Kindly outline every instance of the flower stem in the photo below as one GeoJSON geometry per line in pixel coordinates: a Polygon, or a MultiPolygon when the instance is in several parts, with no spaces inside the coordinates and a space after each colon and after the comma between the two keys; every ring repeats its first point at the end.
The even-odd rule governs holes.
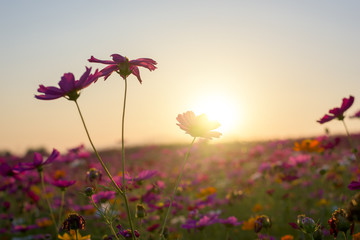
{"type": "Polygon", "coordinates": [[[171,210],[172,205],[176,194],[176,192],[182,177],[183,171],[188,159],[190,151],[191,148],[196,139],[196,137],[194,137],[190,145],[189,146],[185,156],[183,164],[179,175],[174,189],[173,193],[171,197],[170,203],[165,216],[160,234],[160,240],[164,237],[163,235],[165,228],[168,216],[171,210]]]}
{"type": "Polygon", "coordinates": [[[344,126],[346,131],[349,143],[353,153],[354,154],[357,161],[360,162],[360,160],[358,156],[357,149],[354,145],[352,139],[348,130],[347,125],[346,125],[344,120],[342,120],[344,126]]]}
{"type": "Polygon", "coordinates": [[[125,111],[126,107],[127,91],[127,80],[128,79],[124,78],[125,83],[124,96],[123,104],[122,123],[122,135],[121,139],[122,147],[122,172],[123,188],[122,186],[123,196],[127,213],[128,219],[132,233],[132,239],[135,240],[135,234],[130,210],[126,193],[126,189],[125,170],[125,149],[124,142],[125,122],[125,111]]]}
{"type": "Polygon", "coordinates": [[[58,222],[59,226],[57,227],[60,227],[62,214],[64,202],[65,196],[65,189],[62,189],[61,192],[61,202],[59,214],[59,218],[58,222]]]}
{"type": "Polygon", "coordinates": [[[44,181],[44,175],[42,170],[39,171],[39,172],[41,180],[42,189],[43,193],[46,196],[44,197],[47,203],[49,209],[50,215],[54,225],[55,231],[56,234],[58,232],[57,225],[50,202],[46,194],[45,186],[44,181]]]}
{"type": "Polygon", "coordinates": [[[97,206],[92,197],[90,197],[91,200],[93,205],[104,219],[107,225],[109,225],[110,228],[116,239],[119,240],[119,239],[112,225],[112,222],[108,220],[108,219],[103,213],[99,207],[97,206]]]}
{"type": "Polygon", "coordinates": [[[118,192],[122,195],[123,195],[123,193],[122,191],[115,182],[105,164],[98,153],[94,145],[90,136],[86,125],[83,117],[79,106],[76,100],[74,101],[76,105],[80,116],[85,130],[90,143],[95,153],[97,158],[108,176],[111,181],[118,192]]]}

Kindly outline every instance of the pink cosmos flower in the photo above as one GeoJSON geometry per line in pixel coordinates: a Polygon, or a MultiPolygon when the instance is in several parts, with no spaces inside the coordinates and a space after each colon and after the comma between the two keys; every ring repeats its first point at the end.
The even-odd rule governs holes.
{"type": "Polygon", "coordinates": [[[209,121],[206,115],[202,114],[197,116],[192,111],[188,111],[186,112],[178,115],[176,119],[180,123],[177,123],[178,126],[188,134],[194,137],[200,137],[208,139],[212,139],[213,137],[217,138],[221,136],[223,134],[219,133],[221,132],[211,131],[219,127],[221,125],[216,121],[209,121]]]}
{"type": "Polygon", "coordinates": [[[104,192],[100,192],[96,194],[92,195],[92,197],[95,203],[103,203],[112,199],[114,199],[116,194],[115,191],[102,191],[104,192]]]}
{"type": "Polygon", "coordinates": [[[329,111],[330,114],[325,114],[321,119],[316,122],[319,122],[321,124],[328,122],[336,118],[339,120],[343,120],[344,118],[344,112],[351,107],[354,101],[354,97],[350,95],[349,98],[343,98],[342,104],[340,108],[334,108],[330,110],[329,111]]]}
{"type": "Polygon", "coordinates": [[[73,185],[77,182],[75,180],[69,181],[61,179],[57,179],[59,180],[55,180],[51,181],[51,184],[63,190],[64,190],[68,187],[73,185]]]}
{"type": "Polygon", "coordinates": [[[92,68],[86,68],[85,73],[81,76],[79,80],[75,80],[73,73],[65,73],[58,84],[59,88],[51,86],[47,87],[43,85],[39,85],[38,92],[43,95],[35,95],[36,98],[42,100],[51,100],[56,99],[62,97],[75,101],[80,96],[79,91],[87,87],[92,83],[96,81],[98,78],[102,76],[101,73],[96,70],[94,74],[90,74],[92,68]]]}
{"type": "Polygon", "coordinates": [[[360,109],[359,111],[354,114],[355,115],[350,116],[350,118],[360,118],[360,109]]]}
{"type": "Polygon", "coordinates": [[[348,189],[353,190],[359,190],[360,188],[360,178],[359,176],[359,181],[353,181],[348,185],[348,189]]]}
{"type": "Polygon", "coordinates": [[[58,150],[54,149],[50,155],[47,159],[44,160],[43,156],[40,153],[36,152],[34,154],[33,162],[29,163],[20,163],[18,167],[16,168],[20,171],[25,171],[30,170],[37,169],[40,171],[42,171],[42,167],[47,164],[49,164],[56,160],[59,156],[60,154],[58,150]]]}
{"type": "Polygon", "coordinates": [[[158,63],[152,59],[148,58],[141,58],[134,60],[130,60],[126,57],[124,57],[118,54],[112,54],[111,56],[113,60],[101,60],[97,59],[92,56],[88,60],[89,62],[93,62],[105,64],[109,65],[100,71],[104,77],[105,81],[114,71],[120,74],[121,77],[125,79],[126,78],[131,74],[135,75],[140,83],[142,83],[142,81],[140,75],[139,68],[137,67],[144,67],[152,71],[156,69],[156,66],[154,66],[158,63]]]}

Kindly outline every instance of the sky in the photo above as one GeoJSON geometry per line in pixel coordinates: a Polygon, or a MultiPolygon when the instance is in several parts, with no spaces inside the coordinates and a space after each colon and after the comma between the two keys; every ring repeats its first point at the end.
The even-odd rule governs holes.
{"type": "MultiPolygon", "coordinates": [[[[90,146],[74,103],[63,98],[50,101],[42,101],[34,98],[39,84],[56,87],[63,73],[72,72],[77,80],[84,72],[86,66],[101,69],[105,65],[87,62],[90,56],[105,60],[115,53],[134,59],[146,57],[157,61],[157,69],[151,72],[144,68],[140,69],[143,85],[133,76],[128,77],[128,90],[125,123],[125,141],[128,146],[157,144],[190,143],[192,139],[176,125],[176,115],[192,110],[197,114],[206,113],[222,125],[219,130],[223,133],[221,139],[213,139],[214,143],[223,142],[265,140],[320,136],[327,127],[331,134],[344,134],[342,122],[334,121],[321,125],[317,122],[329,109],[340,106],[343,97],[355,96],[355,103],[346,113],[347,117],[360,109],[360,45],[359,16],[360,2],[355,0],[289,1],[285,0],[223,1],[200,0],[196,1],[118,1],[79,0],[75,1],[15,0],[0,2],[0,66],[1,72],[0,117],[0,151],[8,150],[20,154],[31,148],[54,148],[64,151],[82,144],[90,146]]],[[[124,80],[114,74],[105,81],[100,80],[82,91],[78,101],[95,145],[99,148],[119,147],[121,139],[121,120],[124,92],[124,80]]],[[[360,133],[360,119],[346,119],[350,133],[360,133]]]]}

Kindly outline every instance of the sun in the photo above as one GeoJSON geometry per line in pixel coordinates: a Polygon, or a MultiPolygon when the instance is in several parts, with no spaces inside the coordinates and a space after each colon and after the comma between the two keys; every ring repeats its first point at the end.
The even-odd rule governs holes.
{"type": "Polygon", "coordinates": [[[216,96],[209,96],[200,98],[196,103],[194,107],[194,111],[196,115],[204,113],[208,116],[209,120],[215,120],[219,122],[221,126],[216,130],[223,133],[231,131],[234,125],[238,118],[238,114],[234,105],[230,98],[225,96],[218,95],[216,96]]]}

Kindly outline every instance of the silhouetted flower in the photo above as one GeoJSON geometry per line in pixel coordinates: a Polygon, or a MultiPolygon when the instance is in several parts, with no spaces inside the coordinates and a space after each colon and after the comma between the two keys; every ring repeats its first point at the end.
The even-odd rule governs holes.
{"type": "Polygon", "coordinates": [[[158,63],[152,59],[148,58],[141,58],[134,60],[130,60],[126,57],[124,57],[118,54],[112,54],[111,56],[113,60],[101,60],[97,59],[92,56],[91,57],[91,58],[87,60],[90,62],[100,63],[110,65],[100,71],[105,80],[115,71],[116,72],[123,78],[125,79],[131,74],[135,75],[140,83],[142,83],[139,70],[138,67],[144,67],[152,71],[156,69],[156,66],[154,66],[158,63]]]}
{"type": "Polygon", "coordinates": [[[42,100],[51,100],[63,97],[67,98],[69,100],[75,101],[80,96],[79,91],[87,87],[101,76],[101,73],[96,70],[94,74],[90,74],[92,68],[86,68],[85,73],[81,76],[79,80],[75,80],[73,73],[65,73],[58,84],[60,88],[51,86],[46,88],[44,85],[40,85],[37,91],[43,95],[35,95],[36,98],[42,100]]]}
{"type": "Polygon", "coordinates": [[[334,108],[330,110],[329,109],[329,114],[324,115],[321,119],[316,122],[319,122],[321,124],[328,122],[336,118],[339,120],[343,120],[344,118],[344,112],[351,107],[354,101],[354,97],[350,95],[349,98],[343,98],[342,104],[340,108],[334,108]]]}
{"type": "Polygon", "coordinates": [[[180,123],[177,123],[178,126],[188,134],[194,137],[201,137],[203,138],[212,139],[213,137],[217,138],[221,136],[222,134],[213,130],[221,126],[220,125],[217,121],[209,121],[207,115],[203,114],[196,116],[193,111],[188,111],[186,112],[178,115],[176,119],[180,123]]]}

